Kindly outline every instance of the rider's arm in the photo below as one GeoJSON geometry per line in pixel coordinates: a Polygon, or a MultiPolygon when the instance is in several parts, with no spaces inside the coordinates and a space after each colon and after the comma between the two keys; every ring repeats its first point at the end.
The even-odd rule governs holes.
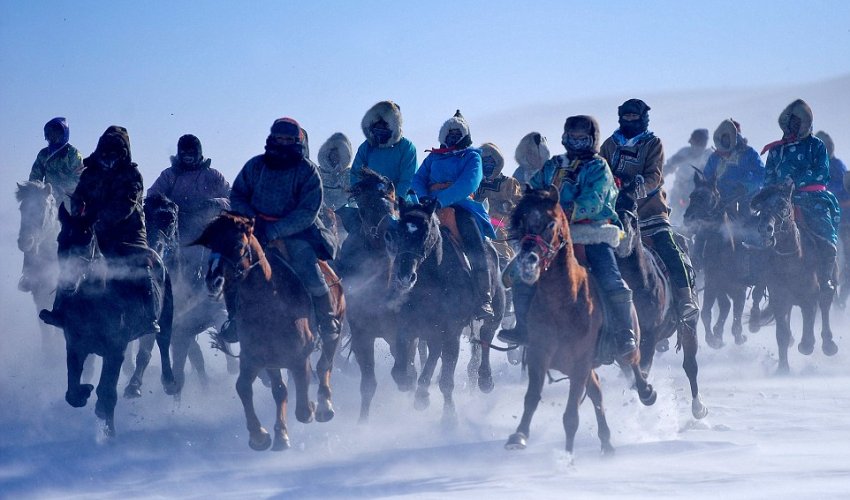
{"type": "Polygon", "coordinates": [[[650,141],[649,148],[644,167],[640,173],[643,177],[647,193],[655,189],[663,182],[662,171],[664,160],[664,154],[661,141],[656,137],[650,141]]]}
{"type": "Polygon", "coordinates": [[[417,170],[417,155],[414,144],[408,140],[403,140],[394,147],[401,147],[405,148],[402,152],[398,167],[398,180],[397,193],[407,197],[408,191],[411,187],[412,180],[417,170]]]}
{"type": "Polygon", "coordinates": [[[597,220],[598,216],[606,207],[605,203],[608,193],[614,188],[614,179],[609,169],[603,160],[593,161],[582,166],[582,170],[578,178],[577,192],[572,204],[573,211],[569,220],[574,223],[584,220],[597,220]]]}
{"type": "Polygon", "coordinates": [[[257,215],[251,204],[251,200],[253,192],[253,184],[252,180],[254,169],[260,157],[255,157],[248,161],[239,173],[234,181],[230,194],[230,198],[231,210],[247,217],[254,217],[257,215]]]}
{"type": "MultiPolygon", "coordinates": [[[[416,171],[411,180],[411,186],[417,197],[423,197],[430,196],[429,187],[430,181],[431,165],[433,156],[429,155],[425,159],[419,169],[416,171]]],[[[405,196],[408,194],[398,191],[399,194],[405,196]]]]}
{"type": "Polygon", "coordinates": [[[302,232],[314,224],[318,216],[322,203],[322,189],[320,175],[317,168],[308,162],[303,162],[298,166],[296,191],[299,199],[295,208],[279,220],[269,223],[266,233],[269,241],[287,237],[302,232]]]}
{"type": "Polygon", "coordinates": [[[45,181],[46,172],[45,169],[45,155],[40,152],[35,160],[30,172],[28,181],[37,181],[41,182],[45,181]]]}
{"type": "Polygon", "coordinates": [[[436,198],[438,199],[442,206],[448,206],[467,198],[478,189],[483,177],[483,171],[480,153],[475,150],[470,150],[460,158],[462,165],[462,169],[460,174],[452,184],[448,187],[435,193],[436,198]]]}
{"type": "Polygon", "coordinates": [[[138,170],[134,169],[127,177],[112,193],[108,193],[109,199],[105,201],[102,206],[103,207],[97,215],[97,225],[104,229],[119,226],[137,211],[141,209],[143,202],[144,187],[142,177],[138,170]]]}

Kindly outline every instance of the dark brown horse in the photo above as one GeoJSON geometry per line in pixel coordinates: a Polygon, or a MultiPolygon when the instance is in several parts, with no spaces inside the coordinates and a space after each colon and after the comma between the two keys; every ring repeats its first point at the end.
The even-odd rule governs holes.
{"type": "MultiPolygon", "coordinates": [[[[525,449],[530,431],[530,422],[541,398],[544,383],[548,370],[554,369],[566,374],[570,380],[570,389],[563,421],[566,437],[566,451],[572,454],[575,436],[579,422],[578,407],[586,392],[594,406],[603,453],[608,454],[614,450],[610,442],[610,432],[603,409],[600,382],[593,368],[598,339],[604,326],[604,314],[599,290],[589,278],[587,270],[577,262],[573,247],[567,219],[560,205],[557,188],[527,191],[513,212],[511,219],[511,232],[522,239],[516,260],[518,279],[536,288],[528,313],[528,387],[525,397],[523,415],[515,433],[510,436],[505,446],[509,449],[525,449]]],[[[631,366],[640,399],[645,404],[653,404],[657,394],[646,381],[639,365],[640,353],[636,350],[630,358],[619,360],[621,364],[631,366]]]]}
{"type": "MultiPolygon", "coordinates": [[[[722,201],[715,180],[707,180],[701,171],[697,170],[694,175],[694,190],[690,196],[690,202],[684,216],[686,225],[694,234],[694,242],[692,254],[697,265],[703,272],[705,282],[701,315],[705,331],[705,341],[711,347],[719,350],[724,344],[722,337],[731,304],[732,312],[732,333],[736,344],[740,345],[746,342],[746,337],[743,333],[742,319],[748,285],[748,271],[746,267],[746,250],[742,245],[739,237],[740,229],[736,229],[731,220],[726,206],[722,201]],[[719,315],[716,322],[712,328],[712,309],[716,301],[719,306],[719,315]]],[[[745,221],[735,220],[742,225],[745,221]]]]}
{"type": "MultiPolygon", "coordinates": [[[[224,213],[209,224],[195,243],[211,249],[210,261],[206,281],[211,293],[218,295],[227,287],[233,287],[241,308],[236,316],[240,347],[240,366],[236,389],[244,408],[249,434],[249,446],[256,450],[264,450],[273,444],[270,435],[262,426],[254,410],[252,384],[262,370],[266,370],[270,381],[277,412],[273,450],[287,449],[290,445],[286,424],[286,409],[288,394],[280,369],[289,369],[294,379],[296,388],[296,418],[301,422],[307,423],[313,421],[317,407],[307,398],[311,372],[309,356],[313,349],[315,336],[310,328],[311,298],[289,265],[277,265],[273,268],[253,232],[253,220],[236,214],[224,213]]],[[[329,387],[325,399],[325,411],[330,410],[330,392],[329,387]]]]}
{"type": "Polygon", "coordinates": [[[793,185],[784,184],[767,186],[753,198],[751,206],[758,214],[758,232],[761,239],[761,255],[759,260],[766,270],[764,274],[776,323],[776,336],[779,354],[778,373],[783,374],[790,371],[787,352],[792,339],[790,316],[793,305],[800,306],[803,319],[803,334],[797,350],[807,356],[813,352],[815,342],[814,325],[816,310],[820,306],[822,321],[822,351],[829,356],[836,354],[838,349],[831,332],[829,313],[833,296],[821,294],[817,277],[818,255],[814,234],[799,229],[792,200],[793,185]]]}
{"type": "Polygon", "coordinates": [[[648,376],[659,344],[666,341],[678,332],[677,349],[683,349],[683,368],[688,378],[692,396],[692,413],[695,418],[700,419],[705,417],[708,411],[701,401],[697,382],[698,368],[696,357],[698,346],[696,334],[697,318],[685,323],[679,323],[678,315],[672,304],[672,288],[660,257],[643,244],[637,216],[637,204],[632,189],[628,186],[620,191],[616,205],[616,211],[624,227],[625,236],[616,250],[618,265],[624,279],[632,290],[640,326],[640,366],[644,374],[648,376]]]}

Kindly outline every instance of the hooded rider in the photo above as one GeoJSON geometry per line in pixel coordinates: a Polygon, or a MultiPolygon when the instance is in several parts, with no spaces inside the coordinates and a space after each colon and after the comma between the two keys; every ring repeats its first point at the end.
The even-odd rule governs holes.
{"type": "MultiPolygon", "coordinates": [[[[841,159],[835,158],[834,147],[834,142],[830,135],[823,131],[819,131],[814,135],[825,144],[829,158],[830,180],[826,188],[834,194],[839,203],[842,213],[850,209],[850,178],[847,174],[847,168],[841,159]]],[[[839,237],[842,244],[843,258],[843,268],[840,273],[842,281],[840,302],[843,303],[850,292],[850,224],[847,222],[848,218],[844,217],[839,225],[839,237]]]]}
{"type": "Polygon", "coordinates": [[[535,173],[539,171],[543,165],[550,157],[550,153],[546,139],[538,132],[530,132],[521,139],[515,151],[515,159],[518,165],[512,176],[523,186],[528,183],[535,173]]]}
{"type": "Polygon", "coordinates": [[[507,226],[511,213],[522,195],[520,183],[514,178],[503,175],[504,158],[498,147],[492,143],[483,143],[480,148],[483,172],[483,178],[478,189],[475,194],[474,199],[482,203],[487,200],[489,217],[498,238],[494,243],[500,259],[504,265],[513,258],[513,251],[507,243],[507,226]]]}
{"type": "Polygon", "coordinates": [[[663,188],[662,166],[665,162],[661,140],[648,130],[650,107],[638,99],[629,99],[618,108],[619,128],[602,144],[600,155],[606,160],[614,175],[623,185],[634,184],[634,190],[638,203],[639,226],[644,240],[652,246],[662,259],[669,272],[674,289],[674,300],[679,318],[685,322],[698,316],[699,309],[694,299],[691,277],[686,265],[684,253],[675,241],[669,219],[670,210],[666,201],[666,194],[663,188]]]}
{"type": "Polygon", "coordinates": [[[830,180],[830,160],[826,145],[812,134],[813,113],[807,103],[801,99],[797,99],[786,107],[780,115],[778,122],[783,134],[782,139],[766,145],[761,154],[769,152],[767,156],[765,186],[779,184],[789,181],[794,183],[793,201],[795,208],[801,213],[803,226],[815,236],[818,254],[818,279],[822,295],[833,295],[835,288],[832,278],[836,261],[840,207],[835,195],[826,188],[830,180]]]}
{"type": "Polygon", "coordinates": [[[675,173],[675,180],[670,195],[670,204],[673,210],[672,216],[676,216],[681,220],[689,201],[689,196],[694,188],[692,167],[702,170],[713,151],[708,147],[709,133],[708,129],[700,128],[693,131],[688,141],[689,146],[682,148],[667,160],[663,168],[665,178],[675,173]]]}
{"type": "Polygon", "coordinates": [[[727,119],[720,123],[714,134],[715,151],[710,157],[705,167],[704,173],[706,178],[711,181],[715,181],[722,201],[732,217],[749,214],[750,199],[759,192],[764,181],[764,165],[755,149],[748,145],[746,139],[741,135],[739,123],[731,119],[727,119]]]}
{"type": "Polygon", "coordinates": [[[455,115],[444,123],[439,132],[440,148],[431,151],[413,178],[412,187],[418,198],[434,197],[441,207],[452,207],[465,251],[469,258],[472,269],[472,277],[479,299],[480,306],[475,317],[479,319],[493,316],[490,272],[486,256],[485,237],[496,238],[488,215],[482,204],[472,199],[480,184],[483,177],[480,151],[472,147],[472,141],[468,124],[458,110],[455,115]]]}
{"type": "Polygon", "coordinates": [[[361,127],[366,139],[358,148],[350,172],[350,185],[356,184],[360,180],[358,176],[361,169],[366,167],[390,179],[393,183],[399,195],[407,197],[413,176],[417,169],[417,158],[415,146],[410,140],[402,136],[402,118],[400,107],[392,101],[382,101],[377,103],[368,110],[361,121],[361,127]]]}
{"type": "MultiPolygon", "coordinates": [[[[254,232],[273,264],[275,259],[284,259],[279,247],[283,246],[288,254],[287,262],[302,282],[311,297],[323,345],[336,347],[340,326],[335,314],[329,289],[318,263],[318,259],[331,260],[337,255],[337,240],[324,226],[318,216],[322,202],[322,185],[318,167],[307,158],[305,148],[306,135],[298,122],[290,118],[281,118],[274,122],[266,142],[265,153],[249,160],[236,177],[231,190],[231,205],[233,211],[255,219],[254,232]]],[[[222,336],[226,341],[235,341],[234,318],[240,308],[233,297],[226,293],[225,298],[230,319],[223,329],[222,336]]]]}
{"type": "MultiPolygon", "coordinates": [[[[583,115],[566,118],[562,140],[567,153],[555,156],[528,183],[537,190],[554,185],[559,191],[561,205],[569,219],[571,236],[574,244],[583,244],[591,272],[597,281],[612,309],[612,330],[617,352],[620,356],[626,356],[636,349],[633,313],[632,292],[620,274],[614,250],[619,244],[622,234],[622,226],[615,210],[618,189],[606,161],[598,154],[599,128],[595,118],[583,115]]],[[[526,285],[520,280],[511,280],[509,275],[507,280],[512,281],[513,297],[517,323],[514,329],[501,331],[499,338],[506,342],[521,344],[527,342],[527,315],[536,287],[526,285]]],[[[505,272],[510,275],[510,268],[505,272]]]]}
{"type": "Polygon", "coordinates": [[[319,149],[318,158],[319,168],[322,181],[324,205],[335,211],[348,203],[349,194],[348,192],[353,151],[349,139],[342,133],[336,132],[319,149]]]}
{"type": "Polygon", "coordinates": [[[178,223],[182,260],[186,265],[182,268],[192,272],[205,262],[204,247],[190,245],[200,236],[204,229],[221,210],[229,209],[230,184],[219,171],[211,166],[211,159],[204,157],[201,142],[196,136],[188,134],[180,137],[177,144],[177,154],[171,157],[171,166],[163,171],[147,192],[147,196],[163,195],[178,204],[178,223]]]}
{"type": "MultiPolygon", "coordinates": [[[[79,182],[71,197],[73,214],[84,217],[92,224],[98,248],[108,263],[115,265],[119,263],[142,271],[138,273],[130,273],[130,280],[122,280],[122,285],[130,294],[142,297],[141,307],[128,311],[137,315],[136,322],[139,326],[138,334],[159,333],[158,317],[158,301],[147,243],[143,207],[144,181],[136,163],[132,162],[129,137],[126,128],[113,125],[107,128],[99,140],[96,149],[84,162],[84,169],[79,182]]],[[[60,288],[57,292],[52,311],[43,310],[40,316],[45,323],[62,328],[65,320],[63,304],[68,292],[60,288]]]]}
{"type": "MultiPolygon", "coordinates": [[[[48,142],[48,146],[40,150],[29,174],[29,181],[36,181],[51,185],[55,201],[59,204],[64,203],[70,207],[70,200],[69,196],[75,189],[84,166],[82,157],[78,150],[69,143],[69,129],[65,117],[56,117],[47,122],[44,126],[44,138],[48,142]]],[[[32,268],[34,259],[29,253],[25,253],[22,274],[18,286],[21,291],[28,292],[32,287],[30,276],[34,274],[32,268]]]]}

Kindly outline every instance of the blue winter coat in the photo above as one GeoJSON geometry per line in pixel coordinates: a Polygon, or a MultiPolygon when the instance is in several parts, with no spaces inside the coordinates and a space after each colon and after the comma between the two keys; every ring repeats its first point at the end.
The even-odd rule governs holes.
{"type": "Polygon", "coordinates": [[[357,150],[350,172],[351,186],[359,181],[359,171],[365,166],[388,178],[393,182],[397,193],[409,199],[407,195],[413,177],[417,170],[417,154],[414,144],[408,139],[403,137],[398,143],[388,147],[372,147],[368,141],[364,141],[357,150]]]}
{"type": "Polygon", "coordinates": [[[737,148],[725,157],[717,151],[711,154],[705,166],[704,175],[709,179],[716,179],[718,189],[723,200],[728,201],[738,196],[745,195],[737,201],[747,202],[761,189],[765,175],[765,167],[756,150],[749,146],[737,148]],[[746,193],[740,193],[741,186],[745,187],[746,193]]]}
{"type": "Polygon", "coordinates": [[[435,197],[443,207],[451,206],[469,211],[473,214],[483,236],[493,238],[497,237],[488,214],[482,203],[473,200],[469,196],[477,191],[483,178],[483,173],[480,150],[471,147],[462,150],[445,153],[431,153],[425,159],[413,178],[412,187],[418,197],[431,196],[435,197]],[[431,191],[432,185],[450,183],[448,188],[431,191]]]}

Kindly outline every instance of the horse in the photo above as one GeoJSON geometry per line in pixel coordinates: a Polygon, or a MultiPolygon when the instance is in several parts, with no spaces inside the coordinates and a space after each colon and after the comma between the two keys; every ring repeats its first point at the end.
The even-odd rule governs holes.
{"type": "MultiPolygon", "coordinates": [[[[511,232],[521,238],[516,259],[518,279],[536,288],[526,320],[529,334],[527,350],[528,385],[524,400],[524,411],[516,431],[508,439],[504,447],[510,450],[526,448],[532,417],[540,401],[545,378],[550,369],[560,370],[570,379],[570,389],[563,422],[566,437],[566,451],[572,454],[579,421],[578,408],[585,392],[593,403],[603,455],[613,454],[614,449],[610,441],[610,432],[603,409],[600,381],[594,370],[597,346],[604,326],[604,307],[599,289],[590,278],[588,272],[576,259],[566,215],[561,207],[559,192],[553,185],[546,189],[527,189],[511,216],[511,232]]],[[[626,358],[619,359],[620,363],[631,367],[639,397],[643,404],[652,405],[658,396],[642,374],[639,364],[640,351],[636,350],[626,358]]],[[[640,329],[636,327],[636,340],[640,340],[640,329]]]]}
{"type": "MultiPolygon", "coordinates": [[[[742,316],[746,300],[747,289],[750,284],[746,281],[747,272],[744,265],[747,250],[743,247],[731,220],[726,206],[721,199],[715,179],[708,180],[701,171],[697,170],[694,174],[694,189],[690,196],[690,202],[684,216],[687,225],[695,234],[693,255],[704,273],[705,281],[701,318],[704,326],[706,344],[715,349],[723,347],[724,343],[722,339],[731,304],[732,308],[732,333],[737,345],[743,345],[747,339],[743,333],[742,316]],[[719,306],[719,315],[712,329],[712,310],[715,300],[719,306]]],[[[745,221],[736,221],[740,224],[745,221]]]]}
{"type": "MultiPolygon", "coordinates": [[[[20,204],[21,221],[17,241],[18,247],[24,254],[28,282],[26,287],[32,295],[37,312],[43,309],[51,307],[59,273],[56,239],[59,233],[60,227],[57,215],[57,205],[51,185],[36,181],[29,181],[17,184],[16,199],[20,204]]],[[[54,328],[39,321],[42,350],[46,352],[58,349],[59,335],[54,328]]]]}
{"type": "Polygon", "coordinates": [[[672,288],[662,260],[643,243],[638,223],[637,202],[633,194],[633,188],[629,185],[620,190],[615,209],[623,225],[625,236],[615,251],[621,275],[632,290],[640,327],[640,369],[647,377],[651,369],[657,346],[678,332],[677,347],[683,349],[683,368],[689,381],[692,397],[692,415],[698,419],[704,418],[708,411],[701,401],[697,383],[698,367],[696,357],[698,346],[696,334],[697,318],[681,325],[676,311],[672,304],[672,288]]]}
{"type": "MultiPolygon", "coordinates": [[[[460,254],[451,240],[449,229],[441,225],[437,215],[438,204],[433,199],[420,203],[399,199],[399,220],[388,227],[384,235],[388,255],[392,258],[390,277],[393,294],[392,306],[398,311],[400,324],[404,326],[397,338],[396,356],[391,374],[400,391],[411,391],[416,377],[409,370],[411,348],[415,339],[427,341],[428,354],[417,383],[414,407],[423,411],[430,403],[429,387],[438,360],[442,361],[439,386],[444,399],[442,422],[450,426],[456,422],[457,415],[453,398],[454,374],[458,360],[461,335],[465,326],[472,325],[477,299],[473,291],[473,283],[460,254]]],[[[495,315],[500,321],[505,305],[498,301],[500,282],[494,278],[491,290],[495,315]]],[[[488,363],[481,362],[479,385],[485,392],[493,385],[488,363]]],[[[487,255],[491,276],[498,276],[498,259],[494,249],[488,244],[487,255]]]]}
{"type": "Polygon", "coordinates": [[[761,241],[761,263],[767,271],[765,278],[776,323],[776,337],[779,355],[778,374],[787,374],[790,370],[787,351],[792,340],[790,314],[793,306],[799,306],[803,317],[803,334],[797,350],[802,354],[810,355],[815,347],[814,324],[816,309],[820,307],[822,323],[822,350],[828,357],[836,354],[838,350],[831,331],[829,313],[832,301],[832,294],[821,294],[816,271],[818,263],[816,236],[808,231],[801,231],[796,220],[797,216],[792,202],[793,184],[766,185],[752,200],[751,206],[757,213],[758,231],[761,241]]]}
{"type": "MultiPolygon", "coordinates": [[[[288,264],[281,262],[273,268],[258,240],[253,233],[254,223],[252,219],[234,213],[224,212],[210,223],[194,243],[210,249],[209,265],[205,280],[209,293],[220,296],[226,287],[235,292],[236,299],[241,306],[235,318],[241,349],[239,356],[239,373],[236,383],[236,389],[245,411],[250,447],[258,452],[271,447],[275,452],[289,448],[290,442],[286,425],[287,388],[280,369],[289,369],[296,386],[296,417],[299,422],[306,423],[312,422],[317,413],[316,404],[308,400],[308,390],[312,372],[309,357],[314,347],[315,336],[310,327],[312,308],[310,297],[300,280],[288,264]],[[269,378],[277,412],[273,447],[269,432],[262,426],[254,410],[252,385],[261,370],[265,370],[269,378]]],[[[322,411],[332,416],[329,386],[324,393],[320,392],[322,411]]],[[[341,287],[337,285],[332,288],[332,293],[341,294],[341,287]]]]}
{"type": "MultiPolygon", "coordinates": [[[[73,407],[84,407],[94,387],[80,382],[84,362],[88,355],[95,354],[103,358],[100,379],[96,389],[97,399],[95,413],[103,422],[103,435],[109,439],[115,436],[114,410],[117,402],[117,384],[125,352],[129,342],[139,337],[126,317],[129,310],[138,307],[137,300],[127,289],[128,269],[130,273],[134,271],[122,262],[108,262],[98,255],[91,221],[84,216],[72,216],[62,204],[59,210],[60,232],[58,238],[58,252],[60,264],[59,286],[67,290],[63,305],[64,315],[64,335],[66,343],[67,387],[65,399],[73,407]]],[[[158,320],[161,330],[157,338],[164,361],[161,380],[166,393],[173,394],[174,380],[168,356],[173,304],[170,279],[161,262],[152,251],[147,257],[157,270],[162,270],[156,281],[162,297],[158,320]]]]}

